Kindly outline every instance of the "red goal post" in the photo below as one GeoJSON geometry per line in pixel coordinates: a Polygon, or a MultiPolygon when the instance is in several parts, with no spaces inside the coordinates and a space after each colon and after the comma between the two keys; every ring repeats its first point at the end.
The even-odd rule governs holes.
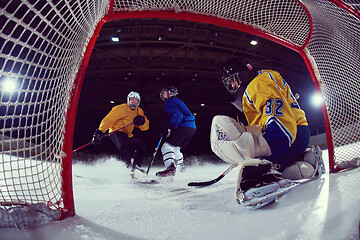
{"type": "Polygon", "coordinates": [[[335,172],[338,164],[359,157],[360,148],[356,145],[359,141],[360,119],[360,92],[353,89],[360,89],[360,42],[360,22],[359,7],[356,1],[324,0],[271,0],[267,1],[181,0],[177,1],[163,0],[140,1],[136,0],[71,0],[39,1],[25,0],[21,1],[1,1],[0,6],[0,78],[1,84],[11,81],[17,84],[12,91],[5,91],[4,84],[1,88],[0,129],[2,158],[0,162],[1,205],[44,203],[51,208],[61,209],[63,218],[75,214],[72,189],[72,164],[73,136],[77,106],[84,74],[97,37],[102,27],[106,22],[116,19],[139,18],[161,18],[194,21],[212,24],[253,34],[280,44],[297,52],[301,55],[309,71],[316,89],[323,95],[325,102],[322,111],[326,133],[331,172],[335,172]]]}

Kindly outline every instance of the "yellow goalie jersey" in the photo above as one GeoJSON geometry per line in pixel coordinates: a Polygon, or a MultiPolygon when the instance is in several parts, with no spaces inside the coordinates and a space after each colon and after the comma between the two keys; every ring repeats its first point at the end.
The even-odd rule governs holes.
{"type": "MultiPolygon", "coordinates": [[[[242,102],[243,104],[243,110],[249,125],[259,125],[265,133],[269,130],[269,132],[276,132],[273,137],[275,141],[277,137],[286,137],[289,147],[295,141],[298,125],[308,125],[304,111],[300,109],[300,107],[291,91],[290,87],[277,71],[269,70],[260,70],[258,74],[249,84],[243,96],[242,102]]],[[[267,140],[271,140],[272,137],[268,137],[267,140]]]]}

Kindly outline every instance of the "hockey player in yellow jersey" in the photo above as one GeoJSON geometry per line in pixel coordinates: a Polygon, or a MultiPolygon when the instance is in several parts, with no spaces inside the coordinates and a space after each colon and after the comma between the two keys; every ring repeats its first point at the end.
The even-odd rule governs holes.
{"type": "MultiPolygon", "coordinates": [[[[282,180],[281,173],[288,170],[294,163],[302,158],[310,140],[310,132],[304,111],[300,107],[288,84],[277,71],[267,69],[256,71],[250,62],[240,57],[234,57],[225,63],[221,71],[221,81],[234,98],[232,104],[245,114],[247,126],[227,116],[215,116],[212,122],[210,137],[212,151],[223,160],[233,164],[239,165],[239,172],[236,187],[236,199],[240,202],[245,191],[263,184],[282,180]]],[[[309,168],[316,171],[310,163],[309,168]]]]}
{"type": "Polygon", "coordinates": [[[146,151],[146,146],[141,139],[133,135],[134,126],[143,131],[149,130],[149,121],[144,114],[143,110],[139,107],[140,103],[140,94],[131,90],[127,97],[127,103],[115,106],[103,119],[100,124],[99,128],[95,130],[93,137],[93,141],[95,144],[99,144],[101,140],[99,141],[106,131],[112,132],[127,125],[130,125],[110,135],[112,141],[118,150],[121,158],[125,161],[128,167],[131,165],[131,159],[135,160],[132,165],[132,173],[136,168],[144,173],[146,171],[140,168],[146,151]]]}

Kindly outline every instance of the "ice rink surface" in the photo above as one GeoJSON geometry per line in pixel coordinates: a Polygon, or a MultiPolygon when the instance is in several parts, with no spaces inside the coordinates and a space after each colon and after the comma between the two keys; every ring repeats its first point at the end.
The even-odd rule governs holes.
{"type": "MultiPolygon", "coordinates": [[[[220,175],[229,165],[223,163],[215,164],[205,163],[200,159],[201,164],[193,164],[187,167],[186,173],[178,173],[172,181],[164,180],[157,184],[144,184],[136,182],[130,178],[130,173],[123,163],[113,158],[107,158],[94,164],[88,165],[78,163],[73,165],[73,180],[76,215],[63,221],[51,223],[35,229],[26,230],[0,229],[0,240],[24,239],[45,240],[66,239],[70,240],[107,239],[130,239],[175,240],[186,239],[206,240],[263,239],[314,240],[318,239],[339,240],[359,239],[360,195],[360,168],[336,174],[325,174],[321,178],[299,186],[281,198],[275,203],[258,210],[247,209],[238,205],[234,199],[234,190],[238,171],[236,167],[218,183],[202,188],[188,187],[187,183],[193,181],[204,181],[213,179],[220,175]]],[[[150,169],[149,176],[154,176],[156,171],[164,169],[159,166],[155,166],[150,169]]]]}

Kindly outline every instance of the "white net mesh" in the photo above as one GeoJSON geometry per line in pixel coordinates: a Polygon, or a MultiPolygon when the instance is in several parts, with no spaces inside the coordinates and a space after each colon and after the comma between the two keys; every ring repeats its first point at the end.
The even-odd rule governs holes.
{"type": "MultiPolygon", "coordinates": [[[[74,82],[85,53],[86,47],[98,23],[107,13],[110,1],[98,0],[24,0],[22,1],[0,1],[0,79],[1,83],[0,108],[0,131],[1,147],[0,174],[0,202],[8,204],[45,202],[48,206],[63,207],[63,158],[64,134],[68,107],[71,101],[74,82]]],[[[116,13],[164,11],[179,13],[187,13],[200,15],[231,22],[244,24],[295,47],[304,48],[314,60],[313,67],[318,70],[321,89],[325,98],[337,161],[345,161],[360,155],[358,147],[336,148],[359,141],[359,123],[360,117],[359,100],[360,40],[359,7],[357,1],[346,1],[347,5],[342,5],[340,1],[310,0],[298,1],[290,0],[244,1],[226,0],[115,0],[110,8],[116,13]],[[309,42],[311,30],[313,34],[309,42]]],[[[159,12],[153,14],[159,16],[159,12]]]]}
{"type": "Polygon", "coordinates": [[[294,1],[280,1],[276,0],[260,1],[226,1],[222,0],[200,1],[189,0],[181,1],[155,0],[157,1],[129,1],[114,0],[114,11],[142,11],[146,10],[150,11],[159,10],[172,10],[176,12],[185,12],[204,15],[243,23],[254,27],[283,38],[301,47],[306,40],[310,29],[310,24],[306,12],[298,2],[294,1]]]}
{"type": "Polygon", "coordinates": [[[50,207],[63,208],[62,174],[62,159],[65,155],[62,151],[67,108],[69,103],[71,90],[88,41],[92,35],[99,20],[105,15],[108,5],[105,1],[1,1],[0,31],[0,79],[1,83],[0,108],[0,131],[1,147],[0,174],[0,201],[3,205],[16,204],[27,204],[39,202],[44,202],[50,207]]]}
{"type": "Polygon", "coordinates": [[[314,59],[320,74],[321,89],[323,93],[329,116],[331,127],[336,159],[337,162],[347,161],[360,156],[360,149],[356,147],[352,148],[338,148],[351,143],[359,142],[360,138],[360,113],[359,109],[360,101],[360,92],[355,89],[360,89],[360,57],[360,44],[358,40],[360,37],[360,20],[345,10],[328,1],[316,1],[304,1],[308,7],[314,22],[314,28],[313,35],[307,47],[310,54],[314,59]]]}

